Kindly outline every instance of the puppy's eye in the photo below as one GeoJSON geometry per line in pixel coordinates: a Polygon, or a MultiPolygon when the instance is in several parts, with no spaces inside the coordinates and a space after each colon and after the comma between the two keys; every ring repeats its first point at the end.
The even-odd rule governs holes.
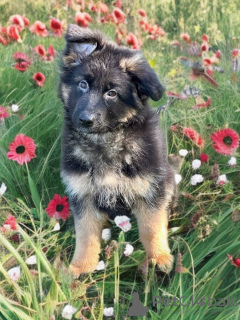
{"type": "Polygon", "coordinates": [[[116,97],[117,93],[115,90],[111,90],[107,92],[107,95],[112,98],[116,97]]]}
{"type": "Polygon", "coordinates": [[[81,81],[80,82],[78,86],[78,88],[82,90],[84,92],[86,92],[88,90],[89,86],[87,82],[88,81],[83,80],[81,81]]]}

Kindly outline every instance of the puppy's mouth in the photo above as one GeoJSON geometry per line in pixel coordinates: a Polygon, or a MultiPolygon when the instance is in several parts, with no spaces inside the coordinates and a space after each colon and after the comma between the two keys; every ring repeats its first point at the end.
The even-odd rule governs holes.
{"type": "Polygon", "coordinates": [[[120,123],[122,122],[117,123],[117,125],[112,127],[108,126],[107,125],[103,126],[99,124],[94,124],[96,125],[90,127],[80,126],[75,127],[73,123],[73,131],[78,135],[84,135],[99,134],[99,135],[117,131],[121,130],[126,127],[127,127],[132,124],[135,123],[133,119],[132,120],[126,123],[120,123]]]}
{"type": "Polygon", "coordinates": [[[75,128],[74,126],[74,132],[78,134],[78,135],[82,135],[82,134],[86,135],[97,134],[102,134],[106,133],[110,131],[112,131],[112,129],[107,127],[92,127],[88,128],[84,127],[79,127],[75,128]]]}

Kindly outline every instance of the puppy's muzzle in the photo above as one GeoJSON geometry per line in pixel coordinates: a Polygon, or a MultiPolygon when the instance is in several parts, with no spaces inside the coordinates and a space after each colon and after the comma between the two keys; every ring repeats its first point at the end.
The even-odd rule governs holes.
{"type": "Polygon", "coordinates": [[[95,117],[94,114],[93,114],[86,112],[82,112],[79,117],[79,124],[84,127],[89,128],[93,126],[95,121],[95,117]]]}

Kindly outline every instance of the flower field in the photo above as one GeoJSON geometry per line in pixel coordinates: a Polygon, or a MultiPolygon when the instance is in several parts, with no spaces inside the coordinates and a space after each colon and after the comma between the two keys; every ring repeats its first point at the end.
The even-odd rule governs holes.
{"type": "Polygon", "coordinates": [[[96,2],[86,0],[16,1],[4,0],[0,5],[0,257],[0,320],[123,319],[178,319],[223,320],[240,319],[240,165],[239,146],[240,124],[240,51],[239,20],[240,6],[236,0],[227,4],[219,0],[212,3],[203,0],[193,3],[187,0],[177,1],[133,1],[123,0],[96,2]],[[102,249],[97,268],[93,273],[74,279],[68,268],[74,251],[75,240],[73,217],[69,209],[67,195],[60,178],[61,129],[63,118],[62,104],[58,97],[59,67],[61,63],[61,53],[65,45],[64,34],[69,23],[100,30],[119,44],[143,51],[146,58],[166,87],[165,94],[159,102],[150,102],[160,118],[161,126],[167,138],[169,154],[179,155],[182,159],[181,170],[175,177],[178,188],[178,203],[171,211],[169,223],[169,235],[170,247],[175,259],[173,270],[168,274],[159,271],[156,266],[146,265],[143,247],[139,240],[135,218],[117,217],[102,232],[102,249]],[[134,291],[138,293],[140,301],[149,308],[145,316],[133,317],[127,315],[134,291]]]}

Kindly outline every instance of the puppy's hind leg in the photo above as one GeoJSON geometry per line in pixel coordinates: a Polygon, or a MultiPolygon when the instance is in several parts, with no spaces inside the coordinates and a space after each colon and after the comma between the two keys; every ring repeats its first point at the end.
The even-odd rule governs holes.
{"type": "Polygon", "coordinates": [[[102,230],[107,218],[105,214],[100,214],[95,207],[88,203],[87,206],[84,202],[78,203],[75,202],[72,208],[74,211],[74,218],[76,238],[76,245],[74,255],[72,260],[70,266],[71,271],[75,277],[78,277],[80,274],[85,273],[93,272],[98,264],[99,258],[101,240],[101,236],[102,230]]]}
{"type": "Polygon", "coordinates": [[[168,232],[167,228],[168,224],[168,210],[169,200],[165,200],[158,208],[153,209],[148,208],[146,204],[141,206],[136,214],[139,232],[140,241],[141,241],[146,251],[147,256],[151,261],[156,263],[163,272],[168,273],[171,271],[173,263],[173,257],[170,252],[170,249],[168,243],[168,232]]]}

